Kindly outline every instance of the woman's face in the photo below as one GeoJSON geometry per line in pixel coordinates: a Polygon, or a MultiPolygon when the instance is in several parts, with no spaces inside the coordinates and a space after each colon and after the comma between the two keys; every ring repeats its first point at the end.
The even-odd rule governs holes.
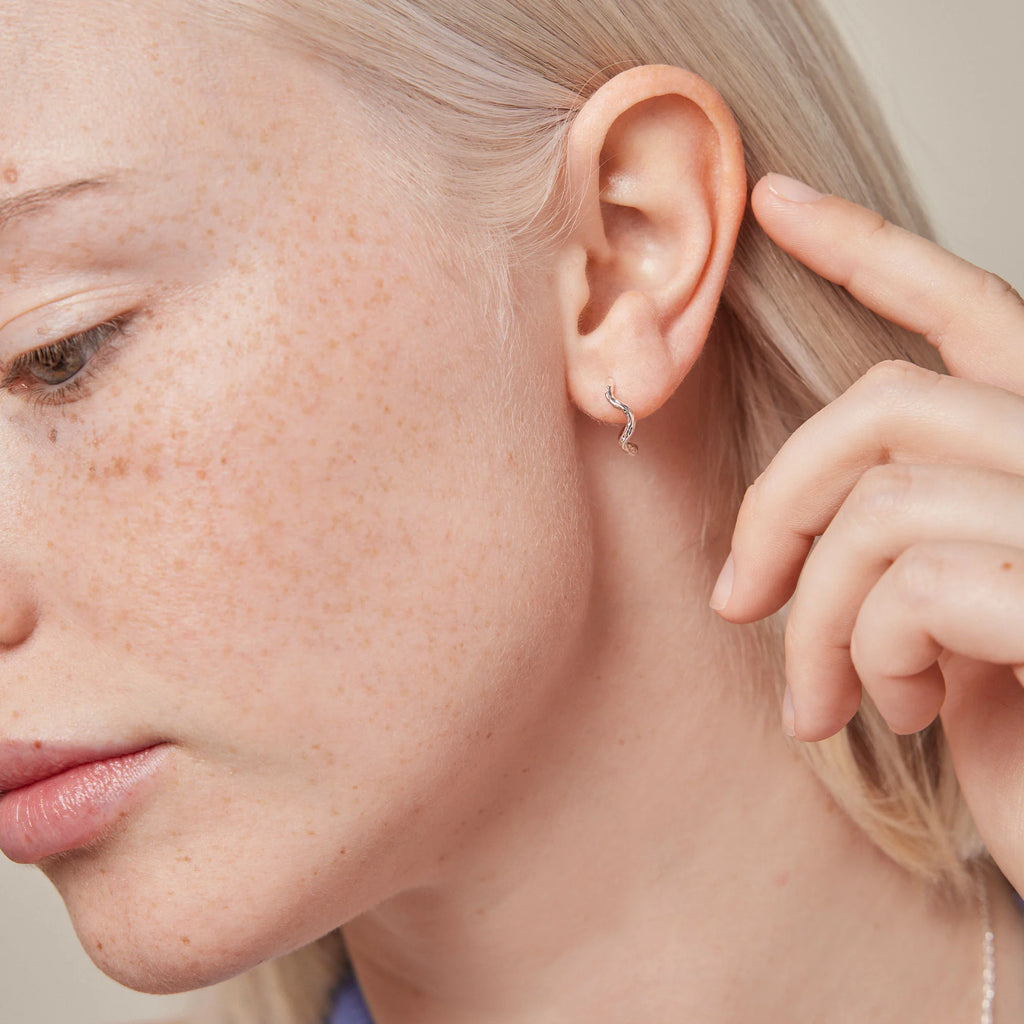
{"type": "Polygon", "coordinates": [[[167,990],[207,983],[307,941],[400,889],[441,877],[450,850],[501,808],[576,635],[589,564],[570,513],[580,506],[569,416],[557,436],[539,439],[529,425],[564,402],[558,345],[537,334],[525,338],[511,374],[498,356],[497,328],[482,315],[481,289],[430,243],[437,233],[378,164],[373,138],[339,81],[240,32],[212,27],[170,0],[7,0],[0,16],[0,197],[96,179],[22,208],[0,230],[0,580],[0,625],[0,761],[14,750],[129,752],[163,744],[152,768],[94,842],[44,860],[89,951],[107,971],[138,987],[167,990]],[[79,351],[14,363],[20,355],[104,324],[79,351]]]}

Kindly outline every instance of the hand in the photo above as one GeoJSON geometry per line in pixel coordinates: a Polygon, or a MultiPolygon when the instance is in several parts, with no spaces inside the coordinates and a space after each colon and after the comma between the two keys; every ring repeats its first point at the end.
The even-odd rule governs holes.
{"type": "Polygon", "coordinates": [[[907,363],[882,363],[796,431],[745,495],[733,540],[733,563],[714,602],[729,621],[748,622],[773,613],[794,595],[786,633],[787,695],[783,718],[788,731],[803,740],[820,740],[842,729],[859,707],[863,685],[892,729],[905,734],[925,727],[941,712],[962,789],[990,851],[1019,889],[1024,880],[1024,304],[1007,284],[854,204],[832,196],[796,202],[784,197],[786,179],[769,176],[754,189],[753,208],[763,227],[780,246],[820,275],[844,287],[866,307],[923,336],[939,350],[952,376],[943,376],[907,363]]]}

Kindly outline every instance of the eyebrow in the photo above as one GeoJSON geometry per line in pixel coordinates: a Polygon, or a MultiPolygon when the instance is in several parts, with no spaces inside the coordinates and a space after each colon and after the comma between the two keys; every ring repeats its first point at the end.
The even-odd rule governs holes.
{"type": "Polygon", "coordinates": [[[38,188],[13,197],[0,200],[0,233],[14,221],[46,211],[65,199],[85,193],[109,188],[114,182],[115,178],[107,176],[79,180],[38,188]]]}

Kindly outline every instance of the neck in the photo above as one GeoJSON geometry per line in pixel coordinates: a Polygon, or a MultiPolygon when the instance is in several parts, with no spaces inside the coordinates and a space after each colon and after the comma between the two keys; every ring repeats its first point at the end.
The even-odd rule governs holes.
{"type": "MultiPolygon", "coordinates": [[[[755,657],[738,654],[737,633],[706,610],[707,569],[696,545],[679,542],[678,514],[633,505],[629,514],[644,521],[634,541],[625,523],[598,524],[614,541],[596,562],[609,575],[594,591],[614,596],[592,609],[591,626],[555,700],[525,738],[507,785],[454,841],[420,886],[404,892],[345,927],[346,942],[378,1024],[412,1020],[426,1024],[502,1024],[601,1021],[605,1024],[694,1019],[711,1024],[754,1020],[847,1022],[927,1019],[940,1024],[972,1024],[979,1019],[982,982],[982,924],[976,903],[944,902],[878,851],[836,807],[778,728],[770,687],[755,657]]],[[[1009,897],[993,888],[993,916],[1024,952],[1009,897]]],[[[1024,1007],[1016,980],[1002,972],[999,1002],[1024,1007]]],[[[681,491],[663,498],[675,510],[687,500],[681,491]]]]}

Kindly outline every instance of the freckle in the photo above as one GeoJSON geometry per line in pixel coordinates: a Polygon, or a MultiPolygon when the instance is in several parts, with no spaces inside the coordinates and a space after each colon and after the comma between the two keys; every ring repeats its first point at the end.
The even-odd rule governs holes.
{"type": "Polygon", "coordinates": [[[97,943],[97,950],[101,952],[104,948],[103,942],[99,941],[97,943]]]}
{"type": "Polygon", "coordinates": [[[3,178],[6,183],[11,184],[15,184],[19,178],[19,171],[13,166],[9,166],[3,170],[3,178]]]}
{"type": "Polygon", "coordinates": [[[190,938],[182,936],[181,939],[182,944],[189,946],[191,945],[191,941],[190,938]]]}
{"type": "Polygon", "coordinates": [[[1003,563],[1002,568],[1003,571],[1011,571],[1013,568],[1013,564],[1009,562],[1005,562],[1007,563],[1003,563]]]}
{"type": "Polygon", "coordinates": [[[339,849],[339,855],[345,855],[347,851],[347,848],[343,847],[339,849]]]}
{"type": "Polygon", "coordinates": [[[48,438],[51,443],[56,444],[58,439],[58,432],[55,428],[51,428],[48,434],[48,438]]]}

